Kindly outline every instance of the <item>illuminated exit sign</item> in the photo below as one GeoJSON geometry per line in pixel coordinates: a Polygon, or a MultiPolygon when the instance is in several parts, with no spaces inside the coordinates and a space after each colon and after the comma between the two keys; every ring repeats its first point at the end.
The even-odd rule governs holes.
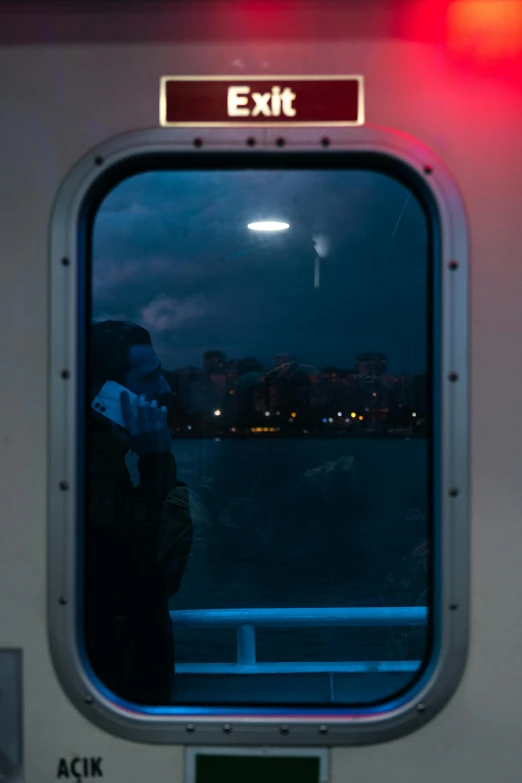
{"type": "Polygon", "coordinates": [[[160,95],[160,125],[166,127],[172,126],[183,127],[272,126],[356,126],[364,124],[363,76],[166,76],[161,78],[160,95]]]}

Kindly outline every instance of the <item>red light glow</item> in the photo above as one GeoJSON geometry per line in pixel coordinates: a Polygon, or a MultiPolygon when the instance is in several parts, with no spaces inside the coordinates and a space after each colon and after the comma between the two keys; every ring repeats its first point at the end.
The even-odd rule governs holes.
{"type": "Polygon", "coordinates": [[[517,56],[522,52],[522,0],[455,0],[448,8],[447,14],[448,30],[448,46],[454,53],[469,54],[485,60],[517,56]]]}

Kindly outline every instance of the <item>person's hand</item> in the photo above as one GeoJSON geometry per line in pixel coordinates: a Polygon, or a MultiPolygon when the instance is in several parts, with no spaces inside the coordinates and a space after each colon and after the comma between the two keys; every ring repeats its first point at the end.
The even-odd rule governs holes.
{"type": "Polygon", "coordinates": [[[171,438],[167,423],[167,410],[165,406],[158,408],[157,401],[147,402],[145,395],[139,395],[137,402],[137,414],[132,410],[128,393],[124,390],[121,394],[122,409],[126,430],[122,438],[126,445],[139,456],[162,453],[171,453],[171,438]]]}

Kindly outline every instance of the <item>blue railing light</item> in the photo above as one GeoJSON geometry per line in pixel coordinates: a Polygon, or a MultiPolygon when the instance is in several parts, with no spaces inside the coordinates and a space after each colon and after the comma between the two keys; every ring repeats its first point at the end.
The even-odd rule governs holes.
{"type": "Polygon", "coordinates": [[[256,665],[256,647],[255,628],[251,625],[242,625],[237,627],[237,657],[238,663],[249,665],[256,665]]]}
{"type": "Polygon", "coordinates": [[[338,626],[347,627],[384,626],[404,626],[425,624],[427,620],[427,606],[409,606],[407,607],[350,607],[328,608],[271,608],[223,609],[172,610],[170,614],[174,627],[203,627],[212,628],[248,625],[255,627],[333,627],[338,626]]]}
{"type": "Polygon", "coordinates": [[[190,674],[285,674],[308,673],[416,672],[421,666],[421,661],[387,661],[307,662],[289,662],[257,663],[255,627],[295,628],[300,627],[356,627],[413,626],[424,625],[427,621],[427,606],[422,606],[408,607],[367,607],[256,609],[171,610],[170,614],[173,627],[237,628],[237,664],[203,663],[180,663],[176,665],[176,672],[190,674]]]}
{"type": "Polygon", "coordinates": [[[268,675],[281,674],[376,674],[386,673],[390,674],[415,673],[422,666],[422,661],[357,661],[335,662],[262,662],[251,665],[246,665],[238,663],[176,663],[176,674],[206,675],[210,674],[215,675],[258,674],[268,675]]]}

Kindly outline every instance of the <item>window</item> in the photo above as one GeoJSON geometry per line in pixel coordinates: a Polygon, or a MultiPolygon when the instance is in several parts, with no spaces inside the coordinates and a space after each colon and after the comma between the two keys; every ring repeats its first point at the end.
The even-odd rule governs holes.
{"type": "Polygon", "coordinates": [[[78,646],[84,665],[102,696],[115,706],[176,717],[195,711],[274,710],[324,715],[329,710],[368,715],[405,702],[422,689],[443,637],[436,610],[442,589],[436,558],[441,528],[441,307],[439,218],[429,189],[417,174],[383,156],[339,154],[168,154],[133,157],[111,169],[89,188],[80,213],[78,336],[80,349],[77,498],[79,507],[78,646]]]}

